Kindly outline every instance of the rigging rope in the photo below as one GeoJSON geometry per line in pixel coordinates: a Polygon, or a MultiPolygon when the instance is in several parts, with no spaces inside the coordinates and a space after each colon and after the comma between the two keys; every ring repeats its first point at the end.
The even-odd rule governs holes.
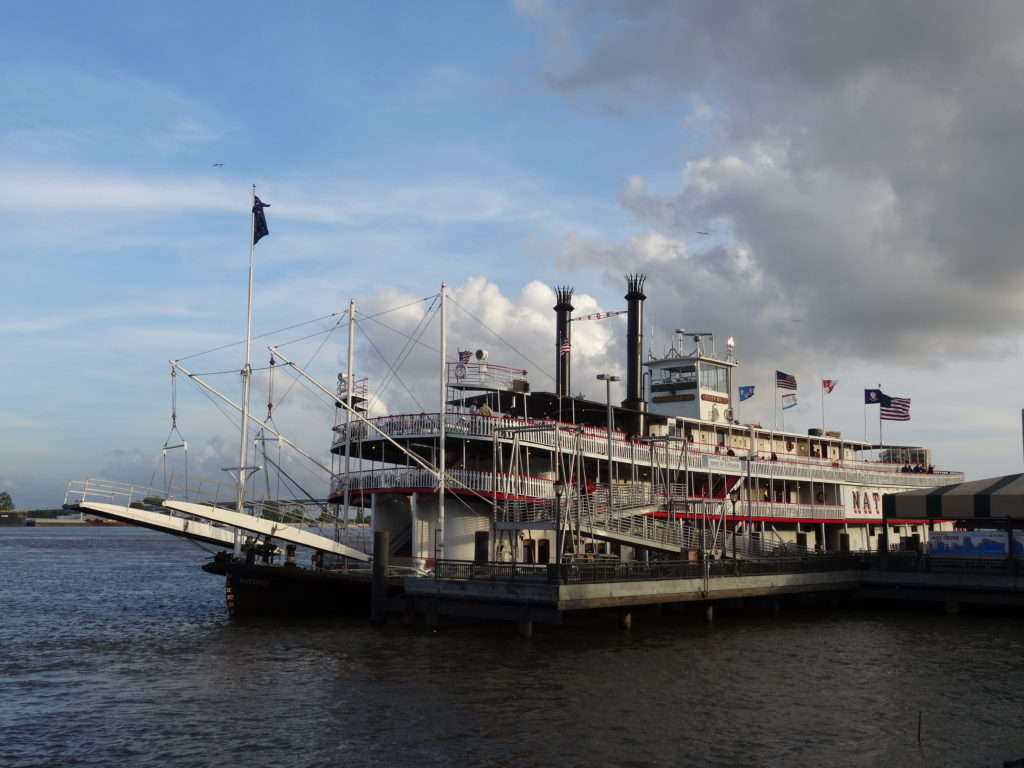
{"type": "Polygon", "coordinates": [[[170,431],[162,447],[162,459],[164,491],[170,496],[170,487],[167,472],[167,451],[179,447],[183,449],[184,455],[185,498],[188,498],[188,445],[178,429],[176,422],[177,398],[176,388],[177,374],[172,366],[171,373],[171,391],[172,409],[171,418],[172,422],[170,431]],[[181,445],[170,445],[170,439],[176,433],[181,445]]]}
{"type": "Polygon", "coordinates": [[[556,378],[546,368],[535,362],[513,344],[507,340],[491,328],[467,309],[459,304],[454,298],[448,297],[449,301],[463,311],[470,317],[491,333],[498,339],[509,347],[518,354],[530,364],[532,368],[538,370],[554,382],[556,378]]]}
{"type": "MultiPolygon", "coordinates": [[[[418,322],[412,336],[406,336],[407,341],[399,352],[394,363],[390,363],[381,351],[367,334],[363,334],[373,349],[388,368],[388,373],[367,405],[367,411],[378,403],[390,385],[392,380],[397,380],[416,405],[421,411],[425,410],[420,402],[398,374],[398,370],[412,353],[416,345],[421,344],[420,337],[424,334],[429,323],[437,312],[439,296],[434,296],[432,302],[418,322]]],[[[362,333],[362,326],[357,324],[362,333]]],[[[388,328],[384,324],[380,323],[383,327],[388,328]]]]}

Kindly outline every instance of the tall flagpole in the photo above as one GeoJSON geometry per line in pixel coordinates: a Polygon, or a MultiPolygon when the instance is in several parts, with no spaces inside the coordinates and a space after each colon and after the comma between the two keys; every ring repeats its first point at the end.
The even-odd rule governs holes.
{"type": "Polygon", "coordinates": [[[351,463],[351,417],[353,405],[354,368],[354,332],[355,328],[354,315],[354,299],[350,298],[349,309],[346,395],[345,431],[346,439],[344,466],[345,483],[343,500],[344,516],[344,525],[347,531],[350,516],[351,494],[351,463]]]}
{"type": "Polygon", "coordinates": [[[774,426],[777,431],[779,427],[778,414],[778,402],[779,398],[778,385],[778,374],[776,371],[775,375],[774,404],[773,402],[774,419],[774,426]]]}
{"type": "MultiPolygon", "coordinates": [[[[247,460],[247,449],[251,370],[252,316],[253,287],[254,279],[254,259],[256,207],[256,184],[252,185],[252,202],[253,212],[251,216],[250,249],[247,302],[247,323],[244,366],[241,372],[243,387],[241,419],[239,463],[237,482],[236,512],[244,513],[247,460]]],[[[241,540],[240,531],[235,527],[234,534],[234,551],[236,555],[241,554],[241,540]]]]}
{"type": "Polygon", "coordinates": [[[822,431],[824,434],[825,428],[825,397],[824,399],[825,389],[824,380],[821,380],[821,399],[822,421],[822,431]]]}
{"type": "MultiPolygon", "coordinates": [[[[879,405],[879,449],[881,449],[883,445],[883,436],[881,410],[882,412],[881,403],[879,405]]],[[[881,385],[879,382],[878,387],[880,393],[881,391],[881,385]]],[[[879,453],[879,459],[881,454],[881,450],[879,453]]]]}
{"type": "MultiPolygon", "coordinates": [[[[866,406],[867,404],[866,396],[865,398],[863,407],[864,419],[864,442],[867,443],[868,441],[867,412],[866,406]]],[[[866,393],[867,387],[863,387],[866,393]]]]}
{"type": "Polygon", "coordinates": [[[446,286],[442,282],[440,296],[440,392],[439,419],[438,514],[438,529],[436,545],[437,559],[445,559],[445,491],[446,467],[446,452],[445,448],[446,436],[446,308],[446,286]]]}

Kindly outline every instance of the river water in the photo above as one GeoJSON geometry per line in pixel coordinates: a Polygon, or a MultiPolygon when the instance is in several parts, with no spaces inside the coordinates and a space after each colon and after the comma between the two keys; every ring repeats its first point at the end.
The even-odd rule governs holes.
{"type": "Polygon", "coordinates": [[[199,570],[209,555],[193,545],[163,534],[128,528],[0,528],[0,765],[6,768],[90,766],[573,766],[997,766],[1024,755],[1024,618],[863,610],[720,616],[709,626],[699,612],[671,617],[636,616],[629,632],[607,625],[537,628],[532,639],[522,639],[511,624],[446,627],[434,632],[395,625],[373,629],[364,618],[296,621],[228,619],[221,580],[199,570]]]}

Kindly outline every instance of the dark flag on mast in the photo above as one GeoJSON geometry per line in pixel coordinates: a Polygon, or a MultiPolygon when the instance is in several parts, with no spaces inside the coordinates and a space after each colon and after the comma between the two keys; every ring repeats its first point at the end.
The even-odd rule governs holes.
{"type": "Polygon", "coordinates": [[[263,209],[271,206],[262,202],[258,197],[254,197],[254,204],[252,209],[253,217],[253,246],[263,237],[269,234],[266,218],[263,209]]]}

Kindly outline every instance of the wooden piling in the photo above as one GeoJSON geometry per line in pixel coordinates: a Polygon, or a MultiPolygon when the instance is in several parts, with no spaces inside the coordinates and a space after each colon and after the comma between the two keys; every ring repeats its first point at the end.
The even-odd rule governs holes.
{"type": "Polygon", "coordinates": [[[371,596],[371,624],[375,626],[383,626],[387,620],[387,575],[389,563],[389,533],[385,531],[376,531],[374,535],[371,596]]]}

